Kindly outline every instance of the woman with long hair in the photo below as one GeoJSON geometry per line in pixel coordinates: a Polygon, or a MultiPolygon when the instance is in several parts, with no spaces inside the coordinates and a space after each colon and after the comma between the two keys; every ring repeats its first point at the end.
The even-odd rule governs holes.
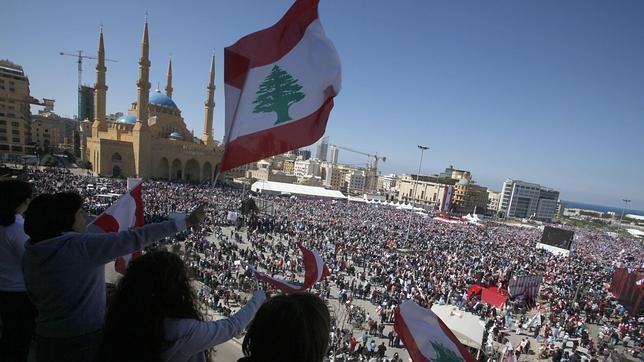
{"type": "Polygon", "coordinates": [[[32,196],[32,189],[29,183],[18,180],[2,180],[0,184],[0,194],[2,198],[0,205],[0,318],[2,322],[2,328],[0,340],[0,360],[7,361],[26,361],[33,331],[36,312],[35,308],[28,298],[24,281],[21,264],[25,248],[25,242],[29,239],[23,228],[24,220],[22,214],[27,208],[32,196]]]}
{"type": "Polygon", "coordinates": [[[184,220],[167,221],[115,233],[90,234],[86,232],[85,214],[81,197],[74,193],[43,194],[33,199],[25,214],[25,231],[31,238],[26,244],[23,265],[24,278],[28,293],[38,312],[36,320],[36,359],[40,362],[54,361],[77,362],[93,361],[96,356],[104,320],[106,304],[105,265],[117,257],[129,254],[165,237],[170,236],[202,221],[205,216],[202,204],[184,220]]]}
{"type": "Polygon", "coordinates": [[[269,361],[292,362],[322,362],[328,350],[331,324],[330,314],[326,305],[319,297],[309,293],[298,293],[289,295],[280,295],[270,298],[260,309],[253,320],[245,337],[242,346],[245,357],[241,358],[237,362],[260,362],[269,361]]]}
{"type": "Polygon", "coordinates": [[[205,351],[232,338],[244,329],[265,299],[265,292],[257,291],[246,305],[238,312],[226,319],[215,321],[205,321],[198,309],[196,297],[191,286],[184,263],[177,255],[166,251],[152,251],[131,262],[126,273],[120,281],[110,302],[103,332],[103,340],[99,355],[99,361],[113,362],[156,361],[180,361],[201,362],[206,361],[205,351]]]}

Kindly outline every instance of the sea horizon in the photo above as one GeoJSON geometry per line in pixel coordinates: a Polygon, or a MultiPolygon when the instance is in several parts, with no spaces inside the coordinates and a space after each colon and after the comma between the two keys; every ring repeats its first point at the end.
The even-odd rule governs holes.
{"type": "MultiPolygon", "coordinates": [[[[572,201],[568,201],[562,200],[565,208],[574,208],[590,210],[601,212],[614,212],[618,215],[621,215],[622,211],[622,207],[615,207],[593,204],[581,202],[572,201]]],[[[644,211],[625,208],[624,214],[632,214],[637,215],[644,216],[644,211]]]]}

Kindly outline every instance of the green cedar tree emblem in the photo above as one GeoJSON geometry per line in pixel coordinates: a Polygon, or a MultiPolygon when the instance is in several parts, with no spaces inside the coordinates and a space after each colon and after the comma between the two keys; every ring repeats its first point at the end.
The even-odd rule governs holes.
{"type": "Polygon", "coordinates": [[[463,358],[459,355],[455,353],[450,349],[446,347],[440,343],[431,342],[432,347],[437,352],[437,357],[432,359],[432,362],[462,362],[463,358]]]}
{"type": "Polygon", "coordinates": [[[301,92],[302,86],[298,84],[298,80],[294,78],[287,72],[275,65],[272,69],[270,74],[264,79],[256,93],[257,97],[253,102],[255,106],[253,113],[267,113],[274,112],[278,115],[275,124],[286,122],[292,119],[288,113],[290,106],[304,99],[305,94],[301,92]]]}

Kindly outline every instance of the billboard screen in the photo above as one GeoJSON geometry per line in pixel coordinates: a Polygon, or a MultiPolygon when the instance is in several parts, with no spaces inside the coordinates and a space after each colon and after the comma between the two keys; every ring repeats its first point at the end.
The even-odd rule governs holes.
{"type": "Polygon", "coordinates": [[[540,242],[543,244],[551,245],[552,246],[563,249],[570,250],[574,235],[573,231],[557,228],[549,226],[545,226],[543,232],[540,242]]]}

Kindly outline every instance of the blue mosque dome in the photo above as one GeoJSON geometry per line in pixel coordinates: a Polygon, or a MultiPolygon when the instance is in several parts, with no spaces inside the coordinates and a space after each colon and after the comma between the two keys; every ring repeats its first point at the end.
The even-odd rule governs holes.
{"type": "Polygon", "coordinates": [[[127,114],[129,115],[125,115],[117,119],[116,123],[130,124],[135,124],[137,119],[135,115],[131,115],[127,114]]]}
{"type": "Polygon", "coordinates": [[[179,132],[175,131],[171,133],[170,132],[169,137],[174,138],[182,138],[182,134],[179,132]]]}
{"type": "Polygon", "coordinates": [[[169,97],[166,95],[162,93],[158,89],[156,90],[150,91],[149,96],[149,103],[151,104],[165,106],[173,108],[178,108],[174,101],[169,97]]]}

